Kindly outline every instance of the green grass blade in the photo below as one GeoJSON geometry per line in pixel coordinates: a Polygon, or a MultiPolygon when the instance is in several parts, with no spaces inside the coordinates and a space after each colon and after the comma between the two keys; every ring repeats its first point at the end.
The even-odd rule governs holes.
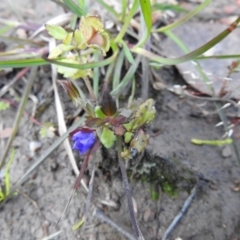
{"type": "Polygon", "coordinates": [[[175,11],[180,12],[188,13],[189,11],[183,8],[178,5],[163,3],[157,3],[152,6],[152,11],[160,10],[164,11],[167,10],[171,10],[175,11]]]}
{"type": "Polygon", "coordinates": [[[112,84],[113,82],[112,89],[118,88],[117,87],[119,84],[121,76],[122,66],[123,68],[124,55],[124,51],[122,50],[118,56],[117,61],[116,59],[116,64],[115,66],[113,79],[112,84]]]}
{"type": "Polygon", "coordinates": [[[132,64],[134,63],[134,60],[132,54],[129,49],[127,45],[124,40],[121,40],[120,43],[122,44],[125,55],[128,61],[132,64]]]}
{"type": "Polygon", "coordinates": [[[152,13],[150,0],[140,0],[140,4],[142,13],[144,18],[147,29],[148,35],[150,34],[152,27],[152,13]]]}
{"type": "MultiPolygon", "coordinates": [[[[99,68],[94,68],[93,73],[93,89],[95,97],[98,99],[99,87],[99,79],[100,75],[99,72],[99,68]]],[[[95,62],[99,61],[99,52],[95,52],[94,55],[94,60],[95,62]]]]}
{"type": "Polygon", "coordinates": [[[122,0],[122,8],[121,21],[124,22],[126,15],[127,8],[128,6],[127,7],[128,1],[126,0],[122,0]]]}
{"type": "Polygon", "coordinates": [[[8,196],[10,193],[10,172],[9,174],[10,167],[15,156],[15,151],[13,148],[12,150],[9,161],[8,162],[5,169],[5,188],[6,188],[5,192],[5,196],[8,196]]]}
{"type": "Polygon", "coordinates": [[[135,48],[131,50],[134,52],[140,54],[152,60],[161,64],[170,65],[174,65],[183,62],[191,60],[196,58],[214,46],[230,34],[236,27],[240,21],[240,17],[239,17],[230,25],[231,26],[222,32],[217,36],[202,46],[195,50],[183,56],[176,58],[172,58],[174,59],[159,57],[158,55],[154,54],[153,53],[141,48],[135,48]]]}
{"type": "Polygon", "coordinates": [[[1,60],[0,63],[0,68],[20,68],[33,66],[37,66],[46,65],[50,63],[42,58],[33,58],[31,59],[27,59],[9,60],[1,60]]]}
{"type": "Polygon", "coordinates": [[[204,8],[212,2],[212,0],[206,0],[195,9],[187,14],[183,17],[177,21],[173,23],[168,25],[155,30],[153,31],[156,32],[164,32],[168,30],[173,30],[171,29],[175,28],[180,25],[187,21],[194,16],[204,9],[204,8]]]}
{"type": "Polygon", "coordinates": [[[112,56],[102,61],[98,62],[89,63],[80,65],[78,64],[71,64],[57,61],[57,60],[38,58],[27,59],[7,60],[0,61],[0,68],[20,68],[32,66],[37,66],[46,65],[51,63],[55,64],[72,68],[81,69],[86,69],[100,67],[105,66],[109,64],[113,61],[114,61],[118,53],[118,50],[116,50],[112,56]]]}
{"type": "Polygon", "coordinates": [[[85,16],[87,14],[84,9],[83,9],[79,6],[77,6],[77,5],[74,1],[70,0],[63,0],[64,4],[74,13],[78,16],[81,17],[81,16],[85,16]]]}
{"type": "Polygon", "coordinates": [[[199,60],[212,59],[238,59],[240,58],[240,54],[235,54],[231,55],[218,55],[204,56],[200,56],[195,59],[199,60]]]}
{"type": "Polygon", "coordinates": [[[137,9],[139,5],[139,1],[138,0],[134,0],[134,2],[130,11],[124,22],[124,24],[121,30],[118,35],[115,39],[115,43],[117,43],[121,41],[124,36],[126,32],[128,27],[130,24],[130,22],[137,9]]]}
{"type": "Polygon", "coordinates": [[[111,93],[113,96],[118,96],[124,89],[128,83],[132,80],[135,73],[137,69],[140,62],[141,56],[139,55],[135,58],[134,62],[127,72],[126,74],[119,85],[114,89],[113,90],[111,93]]]}

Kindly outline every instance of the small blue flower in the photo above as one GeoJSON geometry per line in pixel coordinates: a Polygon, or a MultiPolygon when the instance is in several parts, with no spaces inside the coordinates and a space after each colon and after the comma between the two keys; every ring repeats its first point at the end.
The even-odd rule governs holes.
{"type": "Polygon", "coordinates": [[[77,149],[80,153],[81,154],[85,154],[93,145],[95,141],[96,137],[94,132],[92,131],[87,131],[81,130],[72,135],[72,139],[74,142],[73,149],[77,149]]]}

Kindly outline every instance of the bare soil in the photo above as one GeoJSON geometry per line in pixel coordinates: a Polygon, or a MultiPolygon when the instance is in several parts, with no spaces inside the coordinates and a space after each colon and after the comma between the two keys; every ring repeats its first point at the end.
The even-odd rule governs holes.
{"type": "MultiPolygon", "coordinates": [[[[240,179],[240,168],[232,149],[228,146],[192,145],[191,138],[206,139],[220,139],[224,132],[222,128],[214,127],[220,120],[217,114],[202,115],[202,109],[211,112],[215,110],[213,102],[207,102],[203,105],[203,101],[187,98],[182,98],[167,90],[157,91],[150,87],[148,96],[155,99],[157,112],[156,119],[149,127],[150,143],[145,153],[134,162],[130,163],[128,167],[129,177],[137,164],[131,183],[133,199],[137,210],[137,219],[146,240],[162,239],[165,232],[182,207],[192,190],[196,188],[196,194],[187,211],[169,236],[169,240],[181,239],[186,240],[240,240],[240,191],[233,191],[234,182],[240,179]]],[[[84,230],[73,231],[72,226],[82,218],[85,210],[86,194],[83,188],[79,189],[66,214],[60,223],[58,229],[54,227],[66,204],[70,195],[76,178],[73,173],[66,153],[62,144],[38,169],[20,189],[18,195],[12,198],[0,207],[0,240],[39,240],[59,230],[63,231],[57,239],[65,240],[74,239],[108,240],[117,239],[126,239],[110,226],[93,217],[94,208],[99,208],[116,223],[127,231],[133,234],[116,154],[115,150],[109,151],[101,148],[98,154],[98,166],[94,183],[93,199],[88,221],[84,230]],[[103,199],[108,205],[101,203],[103,199]]],[[[11,180],[12,184],[16,183],[23,174],[36,160],[57,138],[49,139],[41,139],[39,135],[40,128],[32,122],[26,116],[21,119],[21,124],[13,145],[16,149],[16,156],[11,167],[11,180]],[[35,140],[41,141],[43,146],[34,158],[29,157],[29,142],[35,140]]],[[[44,112],[36,118],[42,123],[51,122],[57,125],[56,113],[53,92],[49,90],[52,86],[50,68],[41,66],[38,71],[38,76],[31,94],[42,97],[48,104],[44,112]]],[[[175,67],[167,67],[157,72],[167,86],[186,84],[175,67]]],[[[4,128],[12,127],[15,116],[16,109],[12,107],[0,113],[0,122],[4,128]]],[[[75,114],[77,110],[61,88],[59,87],[66,120],[75,114]]],[[[240,146],[240,127],[238,124],[234,130],[237,148],[240,146]]],[[[20,96],[24,86],[23,81],[18,81],[13,87],[20,96]]],[[[2,78],[0,85],[15,77],[16,71],[7,75],[8,79],[2,78]]],[[[31,113],[34,103],[29,99],[26,110],[31,113]]],[[[6,146],[6,140],[1,140],[1,154],[6,146]]],[[[90,170],[85,175],[85,182],[89,182],[90,170]]],[[[81,166],[82,158],[76,153],[76,158],[81,166]]],[[[4,98],[12,98],[11,94],[6,94],[4,98]]],[[[136,87],[141,90],[141,84],[136,87]]]]}

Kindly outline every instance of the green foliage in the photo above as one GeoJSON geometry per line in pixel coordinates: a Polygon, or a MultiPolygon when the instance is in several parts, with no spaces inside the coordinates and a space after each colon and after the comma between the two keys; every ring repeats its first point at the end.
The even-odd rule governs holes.
{"type": "Polygon", "coordinates": [[[0,202],[3,201],[9,196],[10,192],[10,175],[9,173],[10,167],[15,156],[15,151],[16,150],[12,149],[11,155],[9,160],[4,171],[4,176],[5,174],[4,178],[5,178],[4,182],[4,186],[0,186],[0,202]]]}
{"type": "Polygon", "coordinates": [[[45,27],[49,34],[54,38],[58,40],[63,40],[67,37],[67,33],[65,29],[60,26],[54,25],[50,25],[46,24],[45,27]]]}
{"type": "MultiPolygon", "coordinates": [[[[62,40],[62,42],[53,49],[49,56],[49,59],[53,59],[57,57],[63,58],[58,63],[63,63],[81,65],[86,63],[86,59],[79,55],[79,51],[89,48],[100,50],[104,56],[110,47],[110,39],[109,35],[105,30],[102,23],[98,17],[94,16],[88,16],[86,17],[81,17],[79,28],[75,30],[68,33],[65,29],[59,26],[51,25],[45,25],[46,29],[51,36],[58,40],[62,40]],[[74,52],[74,54],[69,54],[70,50],[74,52]]],[[[77,70],[79,69],[63,66],[59,66],[58,64],[57,69],[59,73],[63,74],[63,76],[67,78],[71,78],[75,79],[80,78],[86,79],[88,77],[92,77],[92,73],[90,69],[82,70],[77,70]]]]}
{"type": "Polygon", "coordinates": [[[130,122],[126,124],[124,124],[124,126],[127,130],[131,132],[139,128],[145,124],[152,122],[155,117],[156,112],[155,105],[154,107],[155,101],[152,99],[148,99],[148,100],[141,104],[138,109],[134,112],[134,114],[131,118],[130,122]]]}
{"type": "Polygon", "coordinates": [[[148,34],[152,33],[151,32],[152,26],[152,17],[151,4],[150,0],[140,0],[141,9],[146,25],[148,34]]]}
{"type": "Polygon", "coordinates": [[[228,139],[216,140],[207,140],[195,139],[191,139],[191,141],[193,144],[200,145],[207,145],[220,146],[230,144],[234,141],[230,138],[226,138],[228,139]]]}
{"type": "Polygon", "coordinates": [[[72,230],[76,230],[75,231],[82,227],[85,221],[85,220],[84,216],[80,221],[73,225],[72,230]]]}
{"type": "Polygon", "coordinates": [[[100,106],[96,106],[94,109],[94,110],[96,117],[103,119],[107,117],[106,116],[102,111],[101,107],[100,106]]]}
{"type": "Polygon", "coordinates": [[[116,137],[113,131],[112,131],[108,128],[107,127],[103,127],[102,134],[101,132],[100,139],[101,143],[107,148],[111,148],[114,144],[115,140],[116,142],[116,137]]]}
{"type": "Polygon", "coordinates": [[[9,108],[10,106],[10,104],[6,102],[2,101],[0,101],[0,111],[3,111],[9,108]]]}

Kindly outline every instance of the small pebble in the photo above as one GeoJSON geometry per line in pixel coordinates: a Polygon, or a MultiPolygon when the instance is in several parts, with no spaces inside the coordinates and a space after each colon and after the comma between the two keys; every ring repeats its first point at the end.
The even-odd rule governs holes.
{"type": "Polygon", "coordinates": [[[36,151],[40,149],[42,147],[42,143],[38,141],[33,141],[29,142],[30,157],[31,156],[32,158],[34,156],[36,151]]]}
{"type": "Polygon", "coordinates": [[[223,147],[222,152],[222,157],[226,158],[231,156],[232,154],[230,145],[227,145],[223,147]]]}

